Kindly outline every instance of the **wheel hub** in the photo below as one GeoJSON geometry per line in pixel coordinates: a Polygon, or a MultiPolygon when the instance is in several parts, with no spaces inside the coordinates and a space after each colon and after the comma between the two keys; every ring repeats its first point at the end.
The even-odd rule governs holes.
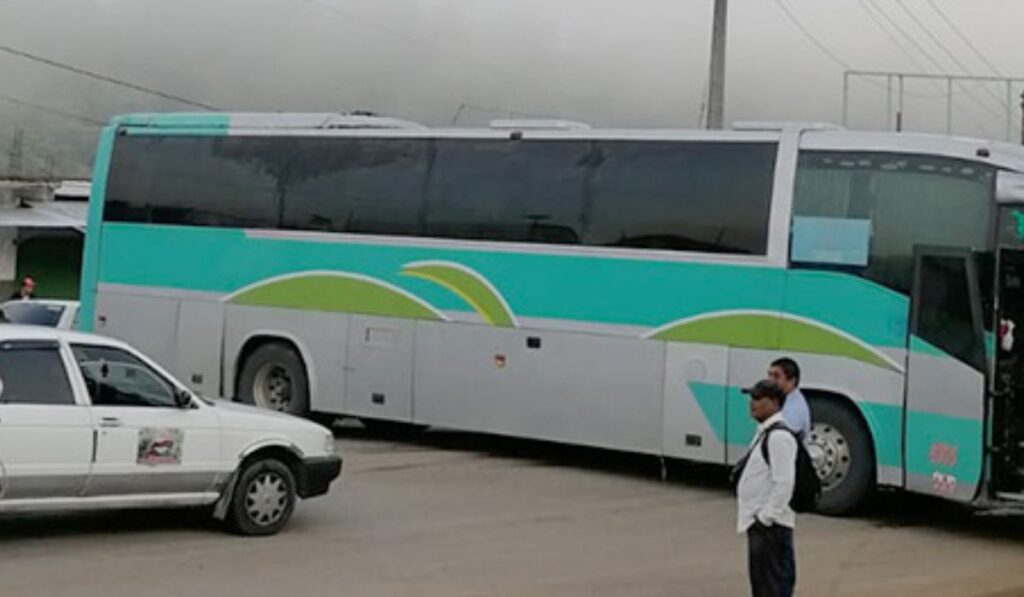
{"type": "Polygon", "coordinates": [[[822,488],[826,491],[838,485],[845,479],[849,472],[852,460],[851,452],[848,440],[840,431],[833,426],[825,423],[816,423],[812,425],[807,447],[817,473],[822,483],[822,488]]]}
{"type": "Polygon", "coordinates": [[[246,492],[245,505],[246,513],[253,522],[261,526],[269,526],[279,521],[284,514],[288,503],[288,494],[284,480],[277,473],[268,472],[260,475],[251,481],[246,492]]]}
{"type": "Polygon", "coordinates": [[[283,412],[287,412],[292,399],[292,379],[285,367],[275,363],[267,363],[258,370],[255,376],[253,384],[253,398],[257,406],[283,412]]]}

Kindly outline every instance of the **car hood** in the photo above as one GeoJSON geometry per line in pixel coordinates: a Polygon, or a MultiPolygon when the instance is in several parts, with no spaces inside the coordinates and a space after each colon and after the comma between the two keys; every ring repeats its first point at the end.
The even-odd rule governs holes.
{"type": "Polygon", "coordinates": [[[317,429],[318,425],[309,421],[296,416],[253,406],[215,398],[212,403],[221,414],[221,424],[227,426],[240,425],[246,427],[257,426],[275,429],[317,429]]]}

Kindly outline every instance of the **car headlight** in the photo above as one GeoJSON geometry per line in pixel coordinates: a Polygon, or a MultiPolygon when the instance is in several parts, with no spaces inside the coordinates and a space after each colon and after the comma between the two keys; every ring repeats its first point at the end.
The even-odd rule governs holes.
{"type": "Polygon", "coordinates": [[[335,439],[332,433],[328,433],[325,437],[324,444],[324,449],[325,453],[330,455],[335,453],[335,439]]]}

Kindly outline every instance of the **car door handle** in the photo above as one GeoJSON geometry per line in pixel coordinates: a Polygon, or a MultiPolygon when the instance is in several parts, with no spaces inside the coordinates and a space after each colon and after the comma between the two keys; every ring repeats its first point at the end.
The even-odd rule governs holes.
{"type": "Polygon", "coordinates": [[[102,417],[100,423],[101,427],[119,427],[123,424],[120,418],[114,417],[102,417]]]}

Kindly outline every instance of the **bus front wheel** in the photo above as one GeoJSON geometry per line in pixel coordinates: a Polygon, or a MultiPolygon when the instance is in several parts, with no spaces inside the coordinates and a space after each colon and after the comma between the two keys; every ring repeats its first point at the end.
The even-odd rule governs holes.
{"type": "Polygon", "coordinates": [[[870,435],[861,421],[848,407],[838,400],[820,396],[810,398],[812,426],[807,446],[822,483],[822,495],[818,505],[818,511],[824,514],[840,515],[853,511],[871,495],[874,486],[875,464],[870,435]]]}
{"type": "Polygon", "coordinates": [[[284,343],[272,342],[260,346],[250,354],[243,364],[238,383],[239,398],[242,402],[264,408],[297,415],[304,415],[308,413],[309,397],[308,380],[304,363],[294,349],[284,343]]]}

